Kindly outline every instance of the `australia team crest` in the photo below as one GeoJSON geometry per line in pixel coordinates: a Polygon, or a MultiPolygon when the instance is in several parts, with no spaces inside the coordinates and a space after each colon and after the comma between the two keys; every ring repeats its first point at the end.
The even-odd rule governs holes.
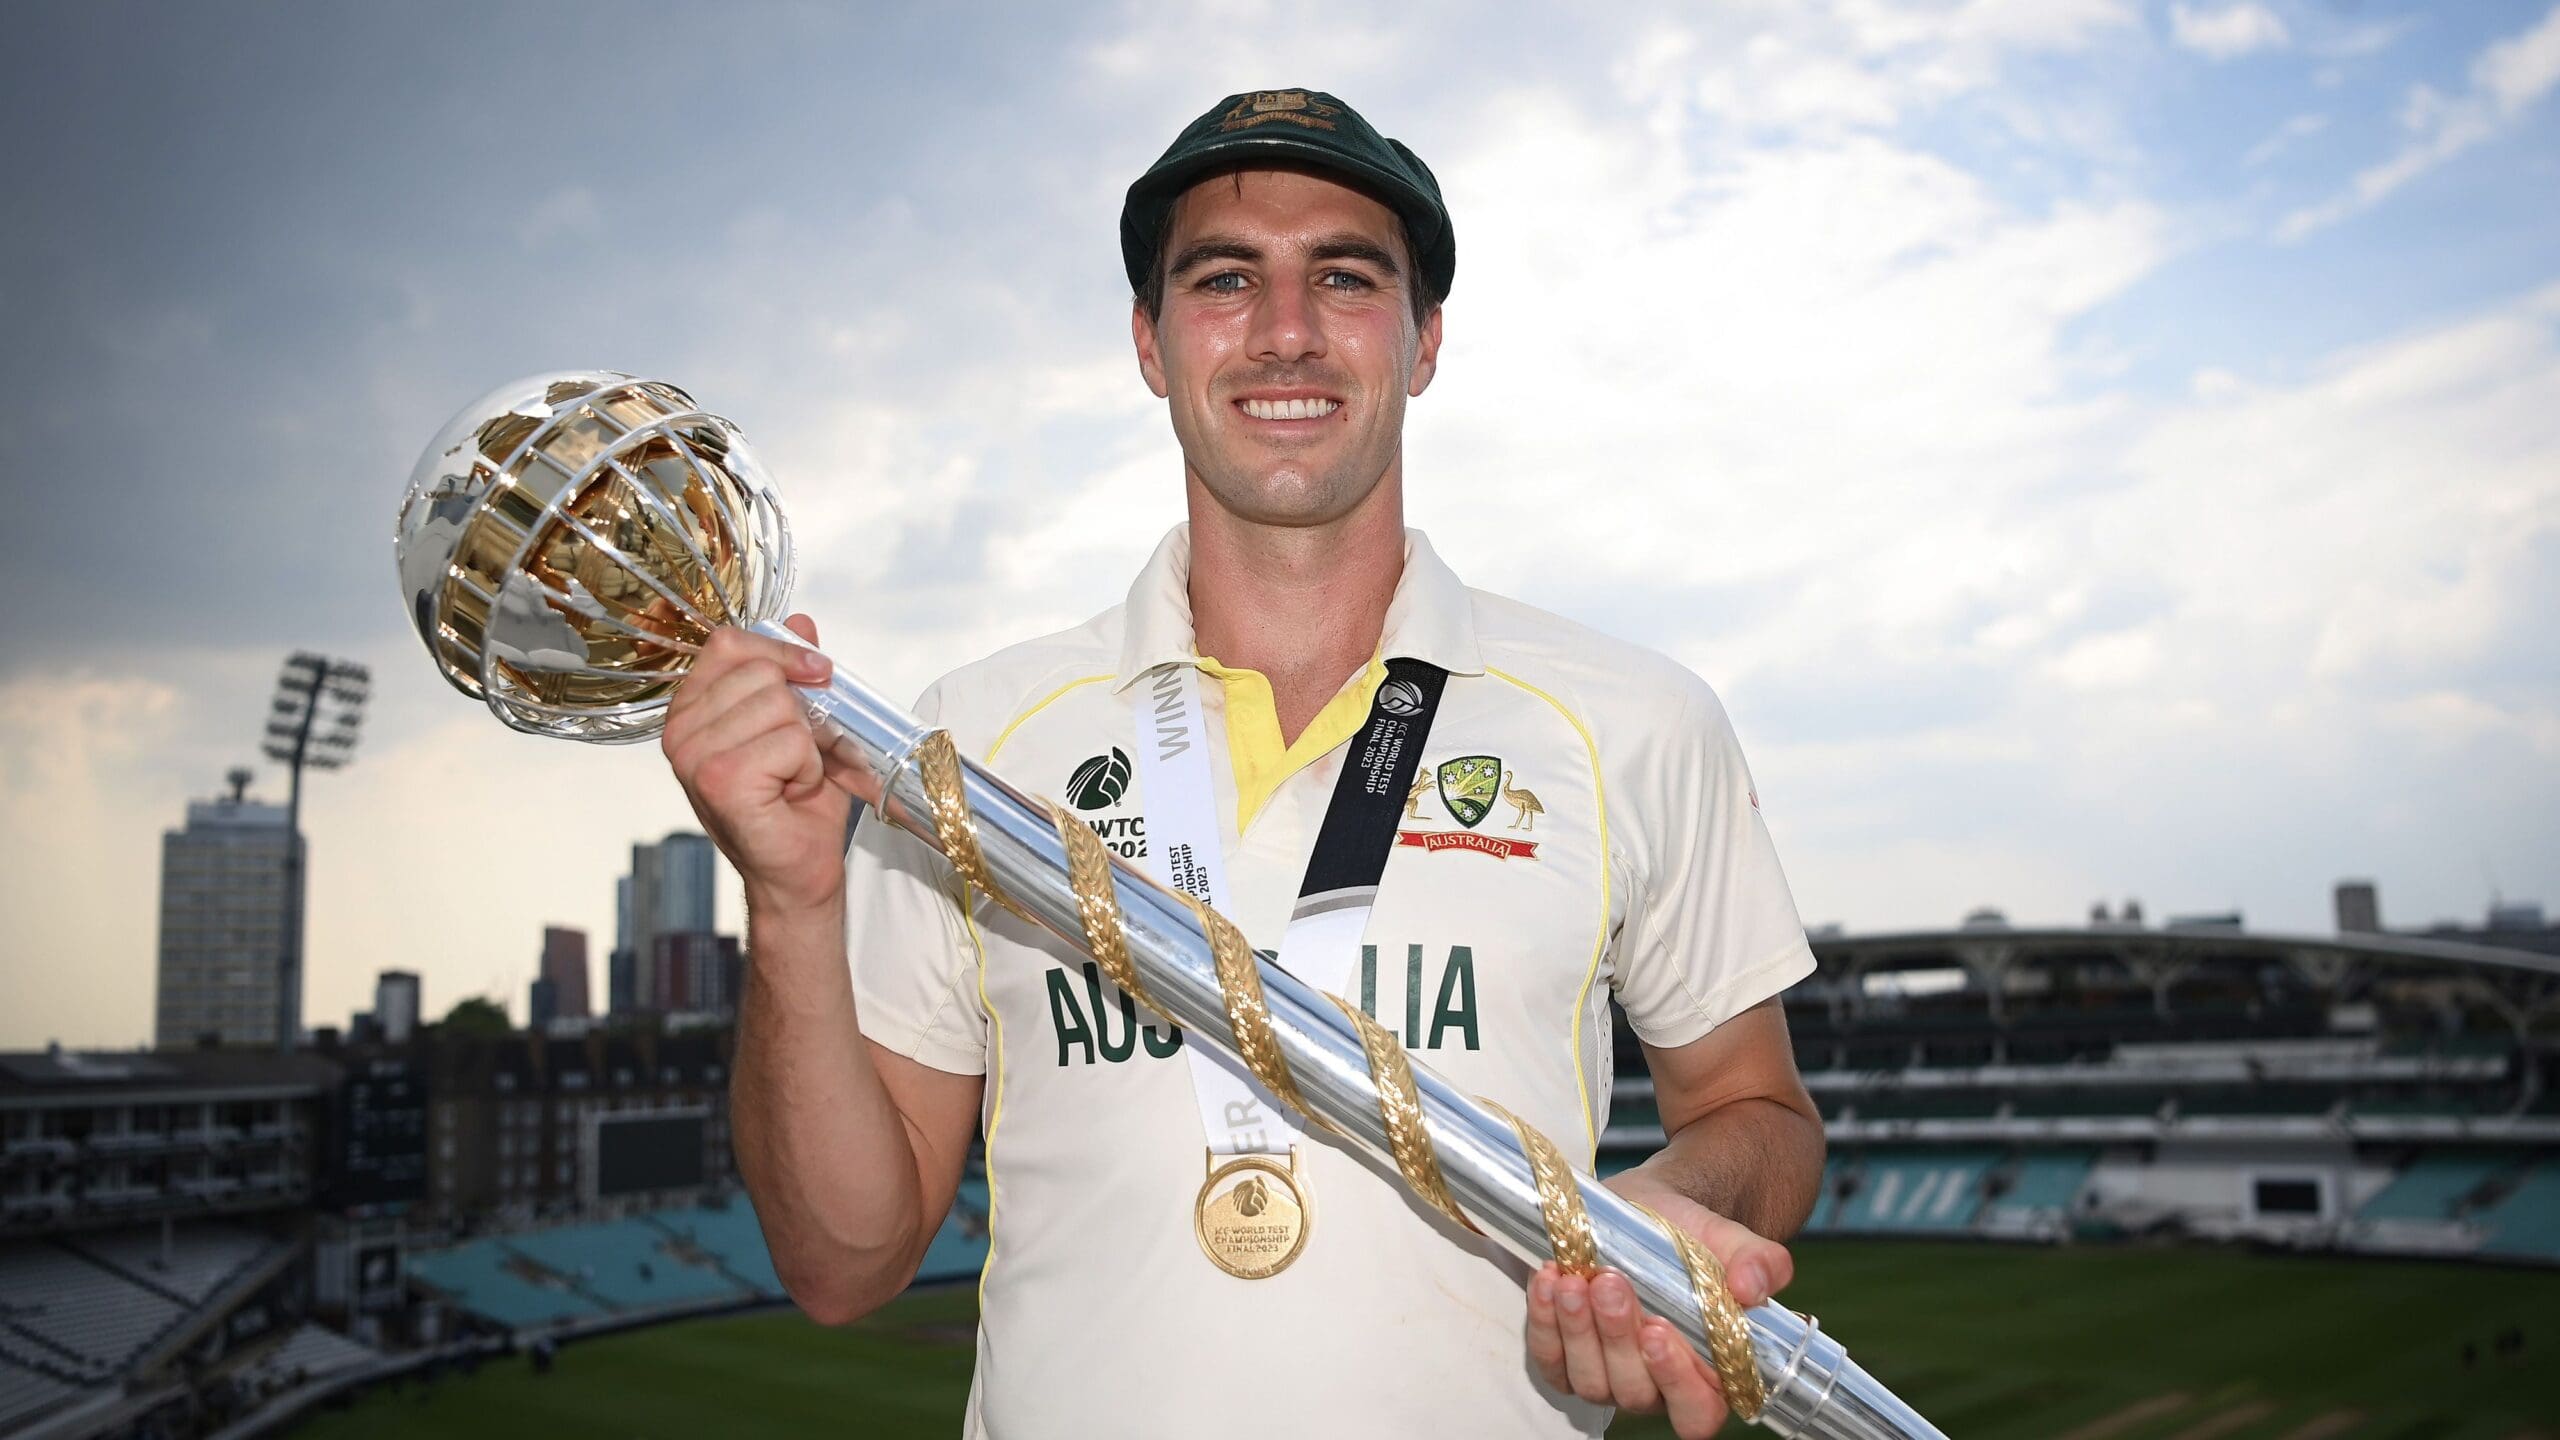
{"type": "Polygon", "coordinates": [[[1512,806],[1512,816],[1505,828],[1531,831],[1545,808],[1534,793],[1519,785],[1500,756],[1462,755],[1439,763],[1432,778],[1415,785],[1405,807],[1408,819],[1427,820],[1420,807],[1435,794],[1448,819],[1464,828],[1448,831],[1401,830],[1396,843],[1428,851],[1463,850],[1503,859],[1536,857],[1537,841],[1485,835],[1477,831],[1501,803],[1512,806]]]}
{"type": "Polygon", "coordinates": [[[1450,816],[1468,829],[1476,828],[1491,810],[1500,793],[1503,770],[1502,762],[1493,756],[1471,755],[1446,760],[1437,767],[1436,776],[1439,795],[1450,816]]]}

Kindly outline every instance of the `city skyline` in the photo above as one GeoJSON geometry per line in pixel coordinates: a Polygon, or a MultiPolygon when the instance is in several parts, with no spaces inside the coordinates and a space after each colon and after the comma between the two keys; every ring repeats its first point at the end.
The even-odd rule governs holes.
{"type": "Polygon", "coordinates": [[[309,793],[308,1015],[362,1009],[378,970],[412,969],[437,999],[487,993],[518,1014],[544,924],[606,935],[628,843],[694,823],[654,749],[577,749],[509,734],[435,678],[391,593],[390,514],[418,449],[455,408],[510,376],[595,364],[666,375],[742,425],[774,471],[802,548],[802,603],[842,661],[892,692],[1113,604],[1179,507],[1180,455],[1131,362],[1113,226],[1120,191],[1187,119],[1228,91],[1305,83],[1346,97],[1438,171],[1463,241],[1439,379],[1410,409],[1408,511],[1463,578],[1670,653],[1714,684],[1733,717],[1804,920],[1859,931],[1951,924],[1977,905],[2059,924],[2132,894],[2155,915],[2240,909],[2264,929],[2325,929],[2333,881],[2372,875],[2395,928],[2480,916],[2492,896],[2560,902],[2560,346],[2560,7],[2291,3],[1617,7],[1603,24],[1531,7],[1409,7],[1350,42],[1252,2],[1187,22],[1137,7],[881,15],[776,7],[446,7],[257,17],[108,5],[31,10],[0,154],[44,201],[0,218],[11,330],[0,416],[15,457],[0,599],[22,622],[0,637],[0,822],[12,835],[0,1046],[136,1044],[151,1034],[157,836],[255,748],[277,658],[305,646],[372,666],[363,760],[309,793]],[[534,146],[565,53],[650,93],[654,144],[627,153],[534,146]]]}

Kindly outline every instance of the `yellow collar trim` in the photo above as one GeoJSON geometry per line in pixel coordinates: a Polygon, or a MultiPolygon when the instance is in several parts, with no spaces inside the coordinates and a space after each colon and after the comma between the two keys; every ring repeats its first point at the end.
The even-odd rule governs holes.
{"type": "Polygon", "coordinates": [[[1293,742],[1283,745],[1273,692],[1267,677],[1259,671],[1226,667],[1210,656],[1198,656],[1200,670],[1219,681],[1225,703],[1226,726],[1237,797],[1236,824],[1240,836],[1281,785],[1313,761],[1354,737],[1366,722],[1378,688],[1387,674],[1383,658],[1374,655],[1365,670],[1336,693],[1293,742]]]}

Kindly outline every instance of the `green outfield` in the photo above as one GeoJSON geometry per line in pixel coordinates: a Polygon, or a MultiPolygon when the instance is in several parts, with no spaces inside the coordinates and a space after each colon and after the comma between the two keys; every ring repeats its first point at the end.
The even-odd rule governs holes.
{"type": "MultiPolygon", "coordinates": [[[[2294,1259],[2207,1248],[2042,1248],[1825,1240],[1800,1245],[1800,1278],[1786,1298],[1818,1315],[1872,1369],[1957,1440],[2255,1440],[2498,1440],[2560,1436],[2560,1272],[2366,1260],[2294,1259]],[[2498,1336],[2520,1329],[2522,1352],[2499,1354],[2498,1336]]],[[[375,1393],[296,1428],[296,1440],[632,1440],[636,1437],[953,1437],[969,1380],[974,1296],[966,1287],[912,1296],[861,1325],[827,1331],[784,1311],[675,1324],[571,1345],[548,1377],[513,1358],[472,1376],[375,1393]]],[[[1660,1423],[1626,1419],[1613,1436],[1668,1436],[1660,1423]]]]}

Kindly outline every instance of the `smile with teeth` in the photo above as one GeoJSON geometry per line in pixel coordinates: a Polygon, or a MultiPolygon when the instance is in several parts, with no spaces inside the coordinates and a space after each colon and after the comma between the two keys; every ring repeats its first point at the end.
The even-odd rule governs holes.
{"type": "Polygon", "coordinates": [[[1279,400],[1246,398],[1236,402],[1250,417],[1263,420],[1299,420],[1324,418],[1340,408],[1342,401],[1326,398],[1302,398],[1279,400]]]}

